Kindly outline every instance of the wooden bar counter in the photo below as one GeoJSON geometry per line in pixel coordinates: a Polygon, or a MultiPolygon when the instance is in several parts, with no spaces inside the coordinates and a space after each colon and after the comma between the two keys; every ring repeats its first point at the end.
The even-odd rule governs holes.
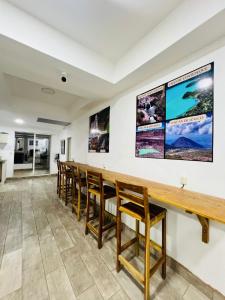
{"type": "Polygon", "coordinates": [[[125,182],[144,186],[148,188],[149,196],[155,200],[183,210],[188,213],[196,214],[199,220],[202,227],[202,241],[208,244],[209,238],[209,220],[216,221],[225,224],[225,199],[204,194],[191,191],[160,183],[116,172],[94,167],[84,164],[73,162],[67,162],[68,166],[75,166],[79,167],[82,171],[93,170],[91,171],[101,172],[104,180],[114,183],[118,180],[125,182]]]}

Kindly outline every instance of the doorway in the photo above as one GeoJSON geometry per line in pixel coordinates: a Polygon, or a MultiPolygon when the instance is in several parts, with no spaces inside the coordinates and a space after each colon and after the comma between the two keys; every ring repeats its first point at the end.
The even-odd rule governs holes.
{"type": "Polygon", "coordinates": [[[49,174],[50,168],[50,137],[45,135],[41,135],[37,134],[35,137],[35,150],[34,169],[34,174],[37,175],[49,174]]]}
{"type": "Polygon", "coordinates": [[[35,134],[32,133],[16,132],[15,135],[14,163],[14,177],[24,177],[36,175],[42,175],[50,173],[50,136],[35,134]]]}
{"type": "Polygon", "coordinates": [[[70,137],[68,138],[67,139],[67,161],[71,161],[72,160],[71,155],[71,144],[72,138],[70,137]]]}

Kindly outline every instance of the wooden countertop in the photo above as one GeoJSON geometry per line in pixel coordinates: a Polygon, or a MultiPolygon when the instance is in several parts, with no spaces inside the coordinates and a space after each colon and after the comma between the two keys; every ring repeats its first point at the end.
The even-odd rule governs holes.
{"type": "Polygon", "coordinates": [[[175,207],[189,212],[205,218],[219,222],[225,224],[225,199],[204,194],[195,192],[156,182],[145,179],[124,174],[90,166],[89,165],[72,162],[67,162],[68,165],[73,166],[78,166],[82,171],[91,170],[98,172],[101,172],[104,180],[114,183],[117,180],[144,186],[148,188],[149,196],[158,201],[175,207]]]}

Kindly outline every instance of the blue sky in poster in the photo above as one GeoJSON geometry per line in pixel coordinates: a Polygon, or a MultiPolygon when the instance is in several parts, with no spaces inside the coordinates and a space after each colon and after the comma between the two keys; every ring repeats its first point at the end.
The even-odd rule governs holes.
{"type": "Polygon", "coordinates": [[[206,116],[205,120],[201,121],[187,123],[174,125],[171,125],[169,121],[167,122],[166,129],[166,144],[170,145],[176,141],[179,137],[185,137],[201,145],[205,148],[212,148],[212,113],[208,113],[206,116]]]}

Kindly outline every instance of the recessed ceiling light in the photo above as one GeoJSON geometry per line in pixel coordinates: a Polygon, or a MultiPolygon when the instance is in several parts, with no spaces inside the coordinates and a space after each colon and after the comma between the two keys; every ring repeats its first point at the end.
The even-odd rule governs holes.
{"type": "Polygon", "coordinates": [[[18,124],[24,124],[24,121],[21,119],[15,119],[15,121],[14,122],[18,124]]]}
{"type": "Polygon", "coordinates": [[[41,91],[46,94],[52,95],[55,94],[55,90],[51,88],[46,87],[42,87],[44,88],[41,88],[41,91]]]}

